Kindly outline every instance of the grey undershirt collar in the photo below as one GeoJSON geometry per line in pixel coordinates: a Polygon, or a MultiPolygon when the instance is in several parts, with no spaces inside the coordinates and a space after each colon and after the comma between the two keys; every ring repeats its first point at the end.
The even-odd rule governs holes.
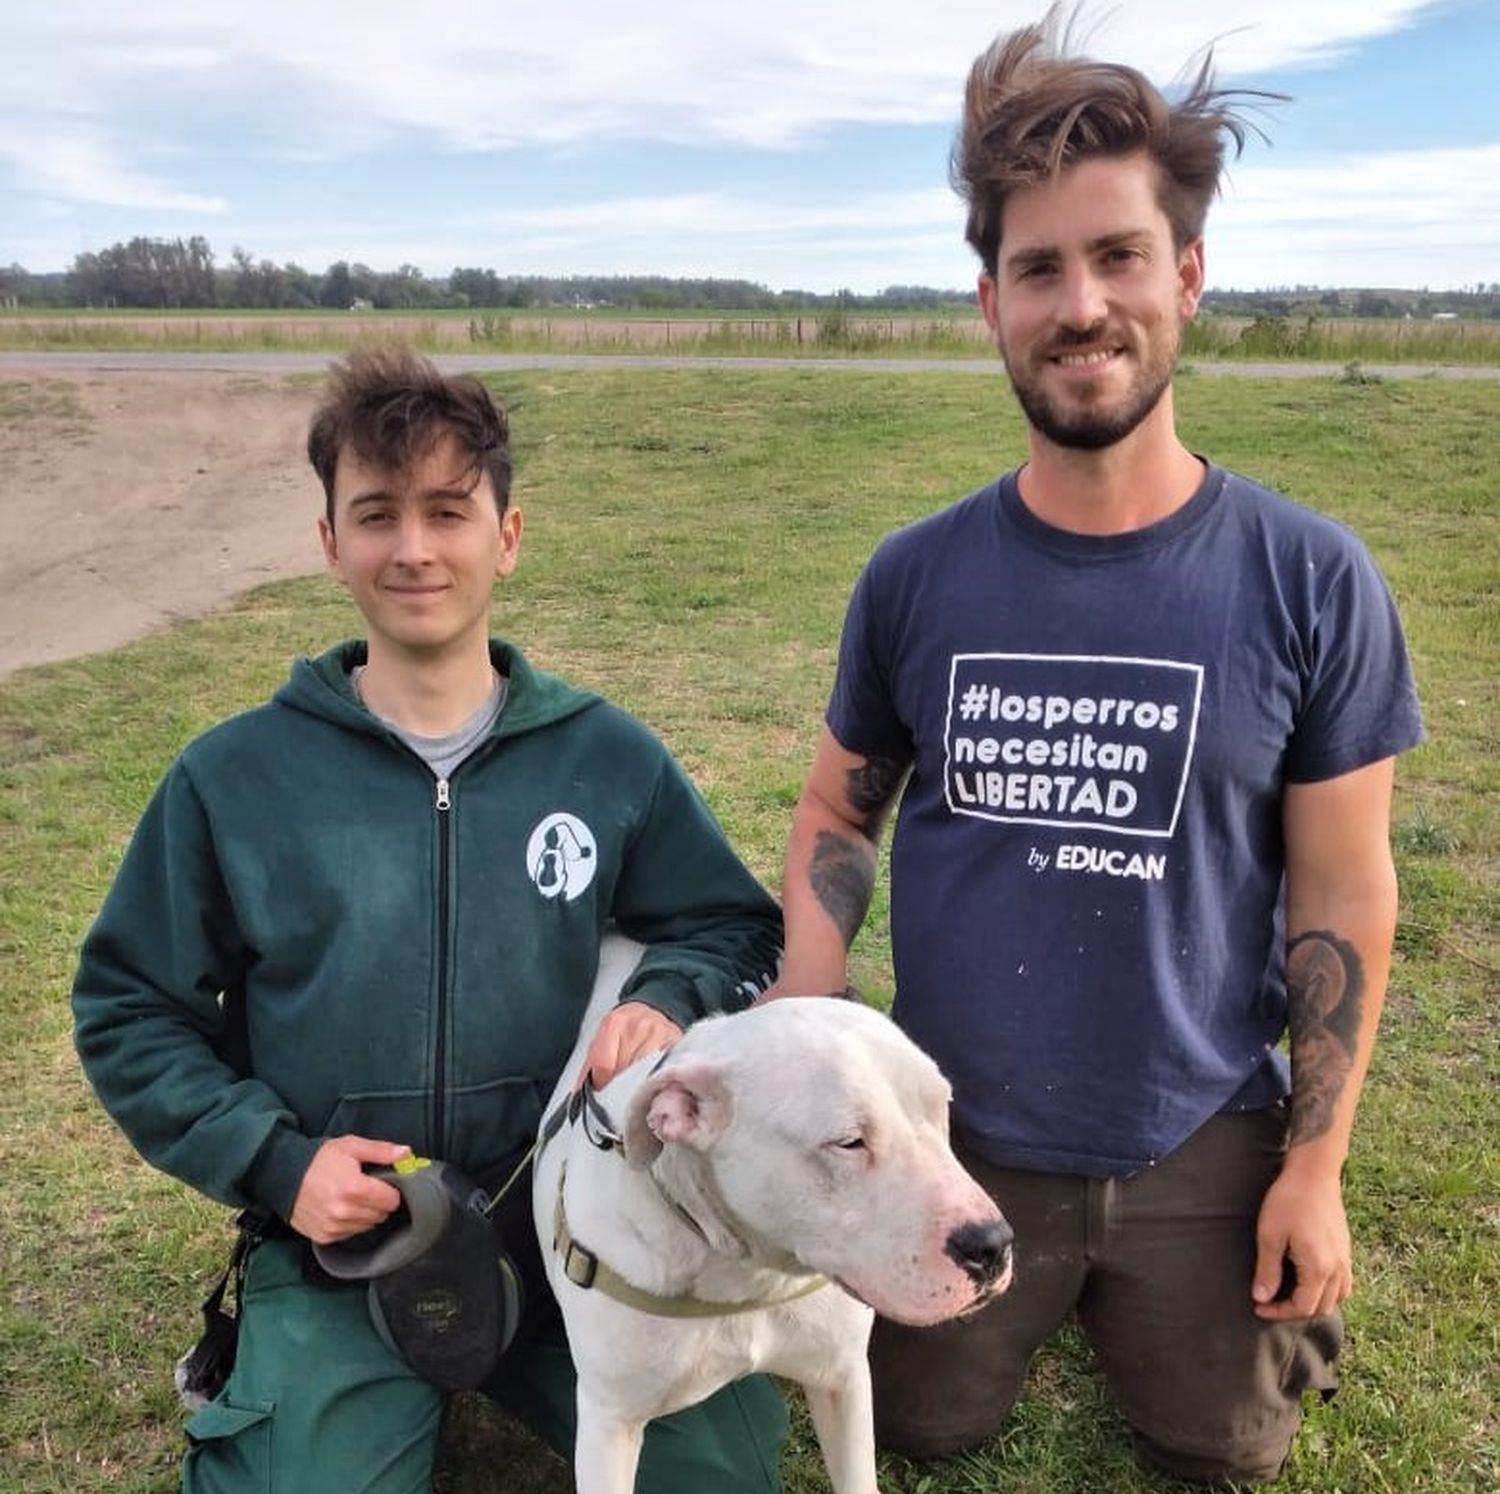
{"type": "MultiPolygon", "coordinates": [[[[493,670],[490,694],[474,713],[451,732],[433,736],[412,732],[376,712],[370,711],[426,762],[436,778],[448,779],[456,769],[487,737],[501,714],[507,693],[507,679],[493,670]]],[[[364,704],[359,681],[366,666],[357,664],[351,672],[353,688],[364,704]]]]}

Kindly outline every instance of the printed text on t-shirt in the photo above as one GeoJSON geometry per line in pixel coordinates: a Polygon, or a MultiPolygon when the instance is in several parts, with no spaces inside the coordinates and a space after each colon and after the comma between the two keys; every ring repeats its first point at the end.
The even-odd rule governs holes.
{"type": "Polygon", "coordinates": [[[1104,830],[1123,835],[1171,837],[1190,770],[1202,684],[1202,667],[1194,664],[1132,658],[985,653],[952,656],[945,738],[947,804],[953,813],[1003,822],[1104,830]]]}

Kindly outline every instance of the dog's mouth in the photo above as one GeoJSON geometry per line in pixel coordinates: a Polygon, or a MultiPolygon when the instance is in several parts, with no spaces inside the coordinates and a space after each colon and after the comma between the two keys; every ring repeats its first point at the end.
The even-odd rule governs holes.
{"type": "Polygon", "coordinates": [[[1001,1276],[977,1290],[971,1303],[957,1315],[962,1318],[967,1318],[977,1313],[1008,1290],[1014,1279],[1014,1267],[1008,1267],[1001,1276]]]}
{"type": "MultiPolygon", "coordinates": [[[[1014,1267],[1008,1267],[1001,1276],[986,1284],[976,1287],[970,1300],[960,1309],[946,1312],[938,1319],[909,1320],[920,1325],[930,1321],[941,1321],[947,1318],[967,1318],[977,1313],[1009,1289],[1014,1277],[1014,1267]]],[[[843,1278],[835,1275],[828,1278],[855,1301],[872,1310],[892,1316],[890,1308],[878,1308],[843,1278]]],[[[897,1316],[897,1321],[908,1321],[897,1316]]]]}

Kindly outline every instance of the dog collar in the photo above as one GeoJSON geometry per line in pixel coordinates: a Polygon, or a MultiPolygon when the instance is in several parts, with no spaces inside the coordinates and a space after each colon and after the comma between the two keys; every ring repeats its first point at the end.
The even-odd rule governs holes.
{"type": "Polygon", "coordinates": [[[598,1290],[615,1301],[655,1316],[682,1318],[719,1317],[782,1306],[798,1300],[829,1284],[826,1277],[816,1276],[808,1283],[786,1294],[735,1302],[710,1301],[687,1294],[670,1297],[655,1294],[633,1285],[573,1237],[568,1227],[563,1200],[565,1168],[559,1182],[554,1217],[553,1248],[562,1259],[563,1271],[569,1281],[585,1290],[598,1290]]]}

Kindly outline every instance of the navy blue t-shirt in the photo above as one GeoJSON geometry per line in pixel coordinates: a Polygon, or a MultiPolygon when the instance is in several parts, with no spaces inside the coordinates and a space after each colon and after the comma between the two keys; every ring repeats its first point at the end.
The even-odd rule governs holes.
{"type": "Polygon", "coordinates": [[[849,751],[911,763],[891,849],[891,897],[897,1021],[940,1064],[955,1088],[955,1118],[993,1163],[1098,1176],[1127,1175],[1165,1156],[1219,1110],[1270,1104],[1285,1094],[1281,786],[1332,778],[1405,750],[1421,740],[1420,713],[1399,620],[1387,589],[1364,548],[1345,528],[1241,477],[1210,466],[1200,491],[1164,521],[1121,536],[1083,536],[1045,525],[1022,504],[1013,475],[886,538],[857,583],[846,619],[827,725],[849,751]]]}

